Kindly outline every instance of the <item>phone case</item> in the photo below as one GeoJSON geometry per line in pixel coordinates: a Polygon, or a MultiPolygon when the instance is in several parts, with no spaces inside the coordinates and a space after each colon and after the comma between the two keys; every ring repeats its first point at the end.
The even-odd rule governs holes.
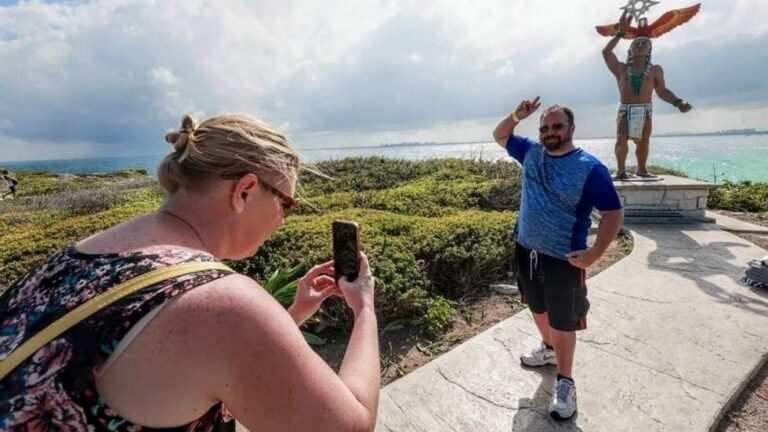
{"type": "Polygon", "coordinates": [[[347,280],[353,281],[357,278],[359,270],[360,245],[359,238],[359,227],[356,222],[337,220],[332,223],[333,251],[335,275],[334,276],[337,281],[343,276],[347,276],[347,280]]]}

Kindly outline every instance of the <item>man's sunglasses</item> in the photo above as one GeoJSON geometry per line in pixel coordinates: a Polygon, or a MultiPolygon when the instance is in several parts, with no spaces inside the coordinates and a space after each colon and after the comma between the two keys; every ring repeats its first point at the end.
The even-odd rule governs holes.
{"type": "Polygon", "coordinates": [[[554,131],[559,131],[563,129],[569,123],[556,123],[551,126],[551,127],[547,125],[543,125],[539,127],[539,131],[540,133],[544,133],[549,132],[550,128],[554,131]]]}
{"type": "MultiPolygon", "coordinates": [[[[300,204],[300,201],[286,194],[261,178],[257,176],[260,186],[280,199],[281,203],[283,217],[287,217],[294,213],[300,204]]],[[[221,175],[221,179],[238,180],[246,174],[231,174],[229,175],[221,175]]]]}

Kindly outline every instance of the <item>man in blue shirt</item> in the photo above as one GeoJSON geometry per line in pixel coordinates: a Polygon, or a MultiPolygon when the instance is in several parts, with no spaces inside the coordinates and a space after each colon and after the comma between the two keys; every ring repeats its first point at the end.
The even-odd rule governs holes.
{"type": "Polygon", "coordinates": [[[501,121],[494,131],[494,138],[524,169],[520,209],[516,232],[516,258],[518,266],[518,282],[523,302],[528,305],[542,339],[542,345],[520,359],[523,364],[529,366],[556,365],[558,377],[556,390],[548,412],[557,420],[570,419],[576,413],[576,389],[572,374],[576,340],[575,331],[585,329],[589,303],[586,297],[585,270],[603,254],[617,234],[623,223],[622,206],[608,170],[598,159],[573,144],[573,135],[575,130],[574,115],[568,107],[557,105],[545,109],[540,118],[539,142],[513,134],[515,126],[540,108],[539,96],[532,101],[524,100],[511,115],[501,121]],[[594,207],[600,211],[601,219],[595,244],[591,248],[586,245],[591,222],[590,215],[594,207]]]}

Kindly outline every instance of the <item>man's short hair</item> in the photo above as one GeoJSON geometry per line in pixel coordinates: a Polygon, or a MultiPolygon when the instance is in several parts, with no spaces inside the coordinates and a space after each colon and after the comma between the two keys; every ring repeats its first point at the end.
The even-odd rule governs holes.
{"type": "Polygon", "coordinates": [[[556,104],[545,109],[542,113],[540,118],[540,122],[542,121],[544,116],[552,112],[561,111],[565,113],[568,118],[570,124],[574,124],[574,115],[572,110],[568,107],[564,105],[556,104]]]}

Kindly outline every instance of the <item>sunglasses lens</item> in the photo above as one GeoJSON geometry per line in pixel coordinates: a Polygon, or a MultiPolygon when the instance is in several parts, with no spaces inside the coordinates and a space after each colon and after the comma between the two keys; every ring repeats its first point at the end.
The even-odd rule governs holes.
{"type": "Polygon", "coordinates": [[[541,126],[540,125],[539,132],[541,133],[545,133],[547,132],[551,129],[555,131],[559,131],[563,129],[566,125],[562,123],[556,123],[551,126],[551,127],[547,125],[541,126]]]}
{"type": "Polygon", "coordinates": [[[282,205],[283,207],[283,216],[286,217],[292,215],[296,210],[299,206],[300,202],[299,201],[287,202],[284,201],[282,205]]]}

